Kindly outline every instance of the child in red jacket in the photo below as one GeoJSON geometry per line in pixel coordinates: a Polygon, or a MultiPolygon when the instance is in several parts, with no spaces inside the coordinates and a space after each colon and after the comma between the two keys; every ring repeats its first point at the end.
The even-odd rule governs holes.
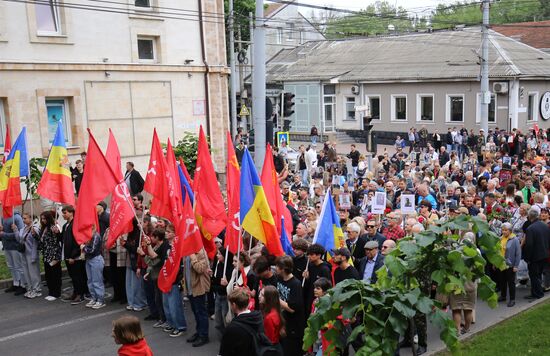
{"type": "Polygon", "coordinates": [[[124,316],[113,321],[113,326],[112,335],[116,344],[122,344],[118,351],[118,356],[153,356],[153,352],[151,350],[144,337],[139,320],[136,316],[124,316]]]}

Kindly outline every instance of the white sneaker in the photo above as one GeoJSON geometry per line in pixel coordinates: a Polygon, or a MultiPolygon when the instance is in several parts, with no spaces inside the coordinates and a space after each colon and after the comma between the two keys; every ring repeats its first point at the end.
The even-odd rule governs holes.
{"type": "Polygon", "coordinates": [[[131,311],[135,310],[134,309],[132,306],[128,305],[126,306],[126,310],[131,311]]]}
{"type": "Polygon", "coordinates": [[[92,300],[90,300],[86,305],[85,303],[85,307],[92,308],[96,303],[96,301],[92,300]]]}
{"type": "Polygon", "coordinates": [[[30,298],[30,293],[31,295],[32,291],[27,291],[23,296],[26,298],[30,298]]]}
{"type": "Polygon", "coordinates": [[[106,305],[103,301],[103,303],[98,301],[98,302],[95,303],[92,307],[92,309],[96,309],[94,310],[100,309],[106,306],[106,305]]]}
{"type": "Polygon", "coordinates": [[[26,297],[30,299],[33,299],[37,297],[36,293],[33,291],[31,291],[31,293],[30,291],[26,297]]]}
{"type": "Polygon", "coordinates": [[[51,296],[47,296],[46,295],[45,300],[52,302],[50,301],[54,301],[58,298],[51,296]]]}
{"type": "Polygon", "coordinates": [[[41,291],[35,291],[34,293],[35,297],[41,297],[42,295],[41,291]]]}

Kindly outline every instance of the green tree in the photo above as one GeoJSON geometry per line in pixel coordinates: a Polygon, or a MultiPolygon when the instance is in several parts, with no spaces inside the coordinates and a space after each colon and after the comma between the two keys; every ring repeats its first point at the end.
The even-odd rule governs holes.
{"type": "Polygon", "coordinates": [[[198,151],[198,136],[192,133],[186,132],[181,140],[173,147],[175,155],[177,159],[182,158],[188,170],[190,175],[193,176],[196,168],[197,155],[198,151]]]}
{"type": "Polygon", "coordinates": [[[381,268],[378,272],[379,281],[373,286],[362,281],[348,280],[338,284],[319,300],[316,313],[310,316],[304,338],[304,350],[318,340],[318,332],[322,329],[326,330],[324,336],[332,343],[332,347],[340,348],[345,344],[341,337],[344,327],[340,314],[345,319],[354,319],[358,321],[347,339],[348,343],[358,337],[362,337],[361,348],[357,351],[357,355],[392,355],[397,348],[398,336],[404,334],[411,320],[417,313],[426,314],[431,322],[440,329],[440,337],[451,350],[457,350],[458,338],[454,323],[448,314],[442,311],[440,303],[430,298],[429,291],[432,281],[437,285],[437,291],[445,295],[464,293],[466,282],[478,280],[478,296],[492,307],[497,306],[497,296],[494,290],[495,284],[484,272],[486,261],[478,252],[477,247],[484,251],[485,258],[498,268],[505,268],[504,260],[500,253],[499,238],[489,228],[487,223],[476,217],[461,216],[450,221],[432,226],[423,232],[400,240],[396,248],[385,260],[386,268],[381,268]],[[477,246],[467,240],[462,241],[460,237],[461,233],[471,231],[478,235],[477,246]]]}
{"type": "MultiPolygon", "coordinates": [[[[238,29],[240,26],[242,39],[244,41],[249,41],[250,39],[249,20],[248,16],[251,11],[254,15],[255,9],[255,0],[234,0],[234,24],[235,36],[237,36],[237,27],[238,29]]],[[[229,14],[229,0],[224,0],[225,17],[226,27],[226,38],[229,38],[229,20],[228,22],[229,14]]],[[[227,42],[228,49],[229,47],[229,39],[227,42]]],[[[243,45],[245,49],[249,46],[243,45]]]]}
{"type": "MultiPolygon", "coordinates": [[[[490,9],[490,24],[502,24],[520,22],[545,20],[550,18],[550,0],[500,0],[502,1],[492,3],[490,9]]],[[[482,24],[482,14],[478,0],[472,3],[471,1],[458,2],[451,5],[447,5],[439,4],[433,13],[430,20],[434,29],[451,28],[458,24],[474,25],[482,24]]]]}
{"type": "Polygon", "coordinates": [[[329,38],[337,38],[346,37],[352,35],[370,35],[385,34],[391,31],[389,29],[392,25],[395,31],[400,32],[415,31],[415,23],[423,27],[423,23],[418,19],[409,16],[407,10],[401,6],[397,8],[388,1],[378,1],[368,6],[358,14],[333,18],[328,20],[326,27],[325,35],[329,38]]]}

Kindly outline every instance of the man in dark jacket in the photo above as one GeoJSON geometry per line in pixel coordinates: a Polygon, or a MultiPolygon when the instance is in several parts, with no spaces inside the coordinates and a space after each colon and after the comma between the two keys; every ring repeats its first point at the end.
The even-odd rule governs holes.
{"type": "Polygon", "coordinates": [[[134,169],[134,162],[127,162],[126,165],[127,170],[124,177],[126,183],[132,196],[142,192],[144,185],[144,181],[141,175],[138,171],[134,169]]]}
{"type": "Polygon", "coordinates": [[[107,204],[103,201],[102,201],[97,204],[96,209],[98,215],[99,229],[99,233],[102,237],[109,226],[110,224],[110,215],[107,211],[107,204]]]}
{"type": "Polygon", "coordinates": [[[73,221],[75,210],[73,206],[67,205],[62,208],[62,215],[66,222],[63,226],[62,230],[63,242],[63,249],[64,257],[68,272],[73,284],[73,294],[68,300],[73,306],[83,302],[85,294],[88,294],[87,281],[87,277],[85,267],[85,261],[81,256],[81,249],[74,237],[73,230],[73,221]]]}
{"type": "Polygon", "coordinates": [[[539,220],[539,210],[533,208],[528,211],[528,218],[531,223],[526,231],[525,242],[523,249],[523,258],[528,264],[529,275],[531,282],[531,295],[526,296],[526,299],[538,299],[543,297],[544,293],[542,285],[542,275],[550,246],[550,227],[545,223],[539,220]]]}
{"type": "Polygon", "coordinates": [[[236,316],[226,328],[221,341],[219,355],[224,356],[237,356],[254,355],[256,354],[254,338],[254,333],[259,337],[265,337],[262,315],[259,311],[251,311],[248,309],[249,297],[248,293],[242,288],[236,288],[228,295],[228,300],[232,311],[236,316]]]}
{"type": "Polygon", "coordinates": [[[366,256],[359,262],[359,274],[361,279],[366,281],[370,284],[375,284],[377,280],[376,272],[384,265],[384,257],[380,252],[379,254],[378,242],[374,241],[368,241],[365,245],[365,252],[366,256]]]}

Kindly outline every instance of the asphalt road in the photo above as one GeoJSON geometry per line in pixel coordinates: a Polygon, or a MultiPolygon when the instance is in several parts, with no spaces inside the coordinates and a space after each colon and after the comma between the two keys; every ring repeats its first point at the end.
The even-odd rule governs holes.
{"type": "MultiPolygon", "coordinates": [[[[111,337],[111,320],[128,313],[138,316],[142,319],[147,315],[147,311],[137,313],[126,311],[122,305],[116,303],[99,310],[90,310],[82,304],[76,306],[60,301],[48,302],[41,298],[30,300],[0,291],[0,355],[7,356],[75,355],[84,356],[116,355],[117,346],[111,337]]],[[[186,304],[185,314],[188,325],[188,332],[179,338],[171,338],[161,330],[152,328],[153,322],[141,321],[148,342],[156,355],[180,355],[207,356],[217,355],[220,336],[214,329],[212,320],[210,324],[210,343],[200,348],[194,348],[185,341],[196,330],[190,307],[186,304]]],[[[513,308],[507,308],[505,304],[501,304],[495,309],[490,309],[484,302],[478,302],[477,308],[476,323],[472,328],[472,333],[487,327],[531,305],[522,297],[528,294],[528,289],[520,287],[517,292],[517,305],[513,308]]],[[[429,329],[428,351],[437,351],[444,345],[439,339],[439,333],[430,324],[429,329]]],[[[402,349],[400,355],[411,355],[410,349],[402,349]]],[[[64,285],[69,282],[65,280],[64,285]]]]}
{"type": "Polygon", "coordinates": [[[142,320],[148,315],[148,311],[136,312],[127,312],[125,306],[118,303],[110,304],[99,310],[92,310],[85,307],[84,303],[74,306],[59,300],[48,302],[41,298],[31,300],[0,291],[0,354],[4,356],[14,356],[31,355],[35,356],[68,355],[90,356],[115,355],[118,347],[114,342],[111,336],[111,321],[125,314],[131,314],[140,317],[146,338],[155,355],[179,355],[208,356],[217,355],[221,338],[215,330],[211,320],[210,327],[210,343],[198,348],[194,348],[185,340],[194,333],[195,325],[190,306],[186,304],[185,314],[188,325],[187,333],[177,338],[172,338],[160,329],[153,329],[153,322],[142,320]]]}

